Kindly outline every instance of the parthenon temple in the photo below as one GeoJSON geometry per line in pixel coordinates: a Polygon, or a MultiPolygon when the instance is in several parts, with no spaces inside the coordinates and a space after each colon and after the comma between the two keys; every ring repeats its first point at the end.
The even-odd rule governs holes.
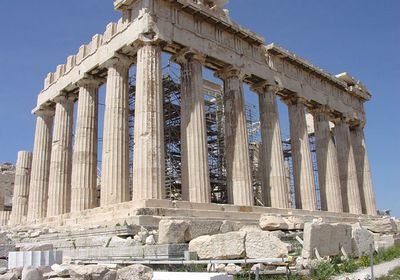
{"type": "Polygon", "coordinates": [[[238,213],[305,211],[304,213],[324,212],[328,215],[351,217],[377,214],[364,132],[366,120],[364,105],[371,97],[371,93],[362,83],[346,73],[333,76],[274,43],[266,44],[263,38],[233,22],[224,6],[227,1],[187,0],[114,0],[114,8],[122,14],[119,21],[108,24],[104,33],[94,35],[90,43],[81,46],[76,54],[69,57],[44,79],[44,89],[39,93],[36,106],[32,112],[36,119],[33,152],[20,152],[17,159],[15,186],[10,224],[29,224],[58,220],[71,220],[117,212],[122,207],[133,216],[141,214],[132,210],[146,207],[171,209],[177,207],[187,212],[198,210],[200,217],[207,210],[224,211],[236,209],[238,213]],[[181,201],[171,201],[166,194],[166,168],[164,99],[162,61],[167,56],[180,67],[180,139],[181,201]],[[222,80],[222,111],[224,122],[224,161],[227,206],[212,203],[207,125],[204,94],[205,82],[204,69],[213,72],[215,77],[222,80]],[[262,206],[256,206],[255,201],[244,96],[245,83],[258,97],[261,143],[259,150],[262,206]],[[288,111],[295,202],[291,204],[277,103],[279,99],[285,103],[288,111]],[[136,67],[133,137],[133,155],[130,147],[129,118],[130,72],[132,67],[136,67]],[[317,163],[318,187],[317,191],[306,119],[306,113],[313,115],[317,163]],[[105,84],[105,97],[101,151],[98,151],[99,111],[99,87],[105,84]],[[98,163],[101,159],[101,175],[98,179],[98,163]],[[100,194],[96,193],[100,181],[100,194]]]}

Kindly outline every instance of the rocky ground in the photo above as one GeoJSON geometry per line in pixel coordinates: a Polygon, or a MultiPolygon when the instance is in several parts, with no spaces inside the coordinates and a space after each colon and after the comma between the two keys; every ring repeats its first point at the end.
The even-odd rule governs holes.
{"type": "MultiPolygon", "coordinates": [[[[59,278],[61,271],[68,277],[78,279],[116,279],[119,269],[118,254],[126,254],[134,259],[146,258],[151,259],[164,258],[169,254],[176,258],[183,259],[183,252],[189,250],[193,259],[213,260],[264,259],[253,265],[252,270],[268,271],[283,269],[268,262],[268,258],[289,258],[288,264],[292,270],[301,270],[310,268],[313,259],[324,259],[336,256],[352,256],[356,257],[369,254],[371,244],[375,250],[391,247],[400,243],[398,222],[388,217],[374,220],[360,219],[358,223],[348,224],[341,223],[331,224],[319,219],[306,223],[301,217],[268,215],[264,214],[256,225],[242,222],[161,218],[158,227],[143,227],[135,225],[118,225],[103,227],[99,226],[91,228],[32,228],[22,227],[10,229],[0,233],[0,266],[7,267],[8,251],[39,251],[56,249],[64,251],[64,264],[60,266],[48,267],[32,273],[41,273],[48,278],[59,278]],[[113,267],[93,266],[84,266],[82,264],[102,262],[106,258],[113,267]],[[100,275],[90,278],[79,278],[78,273],[100,275]]],[[[210,265],[207,270],[232,274],[240,273],[244,267],[231,261],[224,264],[210,265]]],[[[0,279],[14,279],[22,276],[22,268],[9,271],[3,268],[4,275],[0,279]]]]}
{"type": "Polygon", "coordinates": [[[74,264],[68,265],[65,264],[61,265],[55,264],[50,267],[39,267],[37,268],[33,267],[15,268],[10,270],[4,269],[0,270],[0,280],[15,280],[19,279],[26,280],[37,280],[48,279],[59,280],[63,279],[100,280],[149,280],[153,279],[153,272],[151,268],[139,264],[123,267],[119,267],[115,266],[111,268],[104,265],[78,265],[74,264]]]}

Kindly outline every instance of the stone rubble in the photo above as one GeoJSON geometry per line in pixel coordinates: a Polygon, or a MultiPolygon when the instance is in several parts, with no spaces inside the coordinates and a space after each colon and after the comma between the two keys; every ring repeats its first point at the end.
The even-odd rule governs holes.
{"type": "Polygon", "coordinates": [[[342,224],[331,224],[325,223],[318,221],[310,223],[306,223],[304,227],[304,243],[302,253],[303,258],[312,258],[316,257],[315,250],[316,248],[321,256],[334,256],[341,255],[341,249],[343,248],[348,254],[352,252],[352,229],[350,225],[342,224]]]}
{"type": "Polygon", "coordinates": [[[356,227],[353,227],[352,232],[352,250],[354,255],[358,257],[361,256],[369,255],[370,251],[370,246],[372,245],[373,250],[375,250],[374,238],[374,234],[372,234],[369,230],[365,229],[362,228],[357,225],[356,227]]]}
{"type": "Polygon", "coordinates": [[[238,232],[231,232],[223,234],[201,236],[190,241],[189,244],[189,251],[197,252],[199,259],[237,259],[245,257],[245,240],[246,232],[238,232]]]}
{"type": "Polygon", "coordinates": [[[146,266],[142,265],[138,264],[140,265],[134,265],[128,266],[119,270],[118,270],[117,274],[118,276],[118,280],[151,280],[153,277],[153,273],[152,269],[146,266]]]}
{"type": "Polygon", "coordinates": [[[38,268],[28,267],[24,267],[22,271],[22,274],[21,279],[24,280],[43,280],[43,274],[38,268]]]}
{"type": "Polygon", "coordinates": [[[272,235],[268,232],[258,231],[251,231],[246,233],[245,241],[245,245],[246,257],[252,259],[272,258],[287,257],[289,252],[288,247],[290,246],[283,242],[278,238],[272,235]]]}
{"type": "Polygon", "coordinates": [[[385,218],[377,219],[360,219],[360,223],[362,227],[367,229],[375,233],[382,233],[380,234],[388,233],[388,234],[392,233],[397,233],[398,229],[395,220],[389,217],[383,217],[385,218]]]}

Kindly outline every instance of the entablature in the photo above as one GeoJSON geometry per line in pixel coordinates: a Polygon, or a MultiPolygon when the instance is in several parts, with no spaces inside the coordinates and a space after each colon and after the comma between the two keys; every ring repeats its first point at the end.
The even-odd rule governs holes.
{"type": "Polygon", "coordinates": [[[214,10],[195,1],[190,0],[120,0],[115,2],[116,8],[122,11],[123,15],[118,22],[108,24],[104,34],[94,36],[89,44],[81,46],[77,54],[69,57],[66,64],[58,66],[56,73],[49,73],[45,81],[45,87],[39,95],[36,111],[41,106],[54,99],[62,91],[72,92],[77,89],[76,82],[88,74],[103,78],[106,76],[105,63],[119,54],[134,58],[136,54],[135,46],[143,34],[154,33],[156,39],[163,42],[163,50],[172,54],[176,54],[185,48],[190,48],[204,55],[206,68],[217,71],[230,66],[238,67],[244,75],[246,83],[254,84],[265,82],[283,89],[278,93],[282,96],[297,95],[308,100],[310,104],[328,106],[335,111],[353,118],[363,120],[364,116],[363,103],[370,99],[370,93],[362,84],[347,75],[333,76],[292,53],[274,44],[265,46],[263,38],[231,21],[226,11],[214,10]],[[129,10],[129,16],[125,15],[129,10]]]}

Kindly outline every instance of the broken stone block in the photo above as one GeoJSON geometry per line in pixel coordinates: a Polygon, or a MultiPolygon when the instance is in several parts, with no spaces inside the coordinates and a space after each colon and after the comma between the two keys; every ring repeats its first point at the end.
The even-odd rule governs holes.
{"type": "Polygon", "coordinates": [[[276,237],[267,232],[259,231],[250,231],[246,233],[245,242],[245,246],[246,254],[247,258],[253,259],[270,258],[276,258],[283,257],[287,256],[289,252],[288,249],[288,245],[276,237]]]}
{"type": "Polygon", "coordinates": [[[189,222],[189,226],[185,237],[186,241],[189,241],[200,236],[207,235],[211,235],[218,234],[221,226],[223,222],[217,221],[200,221],[194,220],[189,222]]]}
{"type": "Polygon", "coordinates": [[[238,231],[242,226],[243,228],[243,224],[239,222],[230,221],[228,220],[224,220],[221,225],[219,233],[225,233],[234,231],[238,231]]]}
{"type": "Polygon", "coordinates": [[[99,280],[103,279],[103,278],[109,270],[107,267],[98,265],[71,265],[69,266],[68,267],[69,273],[72,279],[79,279],[84,280],[88,279],[99,280]]]}
{"type": "Polygon", "coordinates": [[[147,237],[145,241],[145,244],[148,245],[152,245],[156,244],[156,243],[155,239],[153,235],[151,235],[147,237]]]}
{"type": "Polygon", "coordinates": [[[159,235],[158,244],[174,244],[185,243],[185,234],[188,229],[189,226],[187,221],[181,220],[161,220],[159,223],[159,235]]]}
{"type": "Polygon", "coordinates": [[[57,275],[57,276],[61,277],[65,277],[69,276],[69,272],[67,267],[57,264],[53,264],[52,266],[51,264],[51,268],[57,275]]]}
{"type": "Polygon", "coordinates": [[[242,271],[242,268],[240,266],[233,264],[235,263],[232,263],[228,264],[225,268],[225,272],[231,275],[234,275],[242,271]]]}
{"type": "Polygon", "coordinates": [[[265,214],[261,216],[259,223],[261,229],[270,231],[279,230],[300,230],[304,228],[304,221],[301,219],[297,217],[292,216],[288,217],[284,217],[273,215],[272,215],[265,214]]]}
{"type": "Polygon", "coordinates": [[[288,226],[288,230],[303,230],[304,228],[304,220],[300,219],[300,218],[293,216],[289,216],[291,217],[285,217],[284,219],[288,226]]]}
{"type": "Polygon", "coordinates": [[[236,259],[241,258],[245,256],[245,249],[244,244],[246,233],[238,231],[240,232],[231,232],[223,234],[201,236],[190,241],[189,246],[189,251],[193,251],[197,252],[199,259],[236,259]]]}
{"type": "Polygon", "coordinates": [[[17,276],[14,273],[10,272],[2,275],[0,275],[0,280],[18,280],[17,276]]]}
{"type": "Polygon", "coordinates": [[[287,230],[289,229],[288,225],[284,219],[284,218],[280,216],[268,215],[262,215],[259,222],[260,226],[261,229],[264,230],[272,231],[277,230],[287,230]]]}
{"type": "Polygon", "coordinates": [[[347,254],[352,254],[352,229],[350,225],[342,224],[331,224],[325,223],[318,221],[310,223],[305,223],[304,230],[304,241],[302,255],[305,258],[315,258],[315,249],[317,249],[321,257],[330,256],[335,256],[341,254],[341,249],[342,247],[347,254]]]}
{"type": "Polygon", "coordinates": [[[388,234],[373,234],[374,239],[375,249],[376,250],[378,251],[383,249],[387,249],[391,247],[395,246],[396,242],[396,239],[397,241],[399,237],[398,235],[388,234]]]}
{"type": "Polygon", "coordinates": [[[369,255],[370,249],[371,243],[373,247],[373,249],[375,249],[374,240],[374,236],[371,232],[366,229],[360,228],[353,228],[352,231],[352,247],[353,253],[354,255],[359,257],[360,256],[369,255]]]}
{"type": "Polygon", "coordinates": [[[119,270],[118,270],[117,274],[118,276],[118,280],[151,280],[153,277],[153,273],[152,269],[146,266],[138,264],[128,266],[119,270]]]}
{"type": "Polygon", "coordinates": [[[364,219],[360,220],[360,223],[362,227],[367,229],[375,233],[388,233],[388,234],[397,232],[397,225],[395,221],[389,217],[385,217],[383,218],[374,220],[370,219],[364,219]]]}
{"type": "Polygon", "coordinates": [[[238,231],[248,232],[252,232],[257,231],[262,232],[261,228],[257,225],[246,225],[248,226],[244,226],[238,231]]]}
{"type": "Polygon", "coordinates": [[[41,271],[37,268],[31,267],[24,267],[22,273],[22,280],[43,280],[43,275],[41,271]]]}

